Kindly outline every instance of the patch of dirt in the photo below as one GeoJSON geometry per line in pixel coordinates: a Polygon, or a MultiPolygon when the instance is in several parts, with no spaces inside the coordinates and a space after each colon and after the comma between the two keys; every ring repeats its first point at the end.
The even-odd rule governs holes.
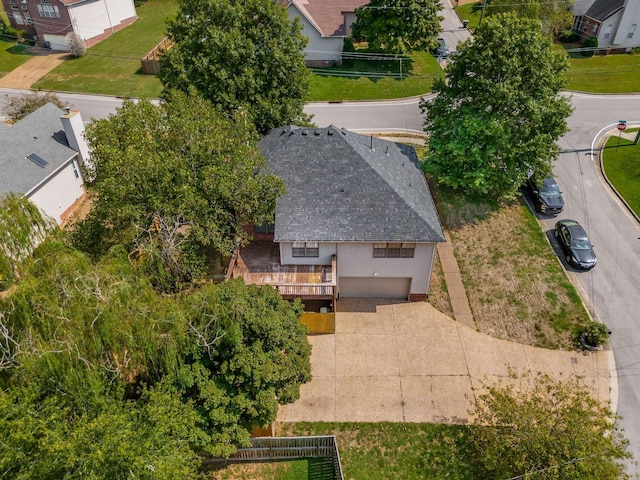
{"type": "Polygon", "coordinates": [[[487,217],[472,224],[467,224],[450,232],[469,302],[479,331],[500,338],[538,347],[573,349],[573,329],[588,322],[588,317],[581,302],[557,258],[548,244],[544,234],[523,205],[515,204],[500,209],[487,217]]]}

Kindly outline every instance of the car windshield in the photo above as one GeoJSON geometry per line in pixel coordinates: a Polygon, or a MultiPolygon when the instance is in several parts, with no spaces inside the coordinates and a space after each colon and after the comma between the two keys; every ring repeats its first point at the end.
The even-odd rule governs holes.
{"type": "Polygon", "coordinates": [[[587,250],[591,249],[591,245],[588,239],[573,239],[571,244],[571,248],[578,250],[587,250]]]}
{"type": "Polygon", "coordinates": [[[561,193],[558,186],[556,185],[542,185],[540,189],[540,195],[547,196],[559,196],[561,193]]]}

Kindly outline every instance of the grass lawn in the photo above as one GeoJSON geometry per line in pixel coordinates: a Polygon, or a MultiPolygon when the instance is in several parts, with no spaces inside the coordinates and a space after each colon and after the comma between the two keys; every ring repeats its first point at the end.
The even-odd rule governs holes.
{"type": "Polygon", "coordinates": [[[473,31],[478,25],[480,20],[481,14],[480,1],[475,3],[469,3],[462,5],[455,6],[455,10],[460,20],[469,20],[468,28],[473,31]]]}
{"type": "Polygon", "coordinates": [[[570,62],[571,66],[567,74],[569,81],[568,89],[596,93],[621,93],[640,92],[640,54],[612,54],[595,56],[588,58],[573,54],[570,62]]]}
{"type": "Polygon", "coordinates": [[[567,277],[563,267],[552,250],[532,213],[520,202],[504,205],[489,204],[476,200],[463,198],[454,192],[439,187],[438,196],[451,237],[470,305],[479,331],[492,336],[538,347],[569,350],[575,348],[575,332],[590,321],[579,296],[567,277]]]}
{"type": "Polygon", "coordinates": [[[391,99],[421,95],[431,91],[433,79],[445,75],[434,56],[424,52],[417,52],[400,60],[387,61],[383,60],[356,60],[339,67],[323,68],[312,68],[314,74],[311,79],[309,101],[365,100],[370,99],[391,99]]]}
{"type": "Polygon", "coordinates": [[[214,471],[213,476],[208,477],[217,480],[308,480],[308,463],[305,459],[300,461],[268,463],[262,464],[239,464],[231,465],[221,470],[214,471]]]}
{"type": "Polygon", "coordinates": [[[15,40],[0,35],[0,78],[31,58],[31,55],[25,52],[29,47],[25,45],[18,45],[15,40]]]}
{"type": "Polygon", "coordinates": [[[158,97],[161,90],[161,84],[155,76],[142,74],[140,61],[165,35],[165,21],[177,11],[176,0],[150,0],[136,9],[139,17],[135,23],[89,49],[86,55],[80,58],[67,60],[33,86],[38,89],[114,95],[128,97],[158,97]]]}
{"type": "MultiPolygon", "coordinates": [[[[618,141],[618,135],[611,136],[605,146],[603,153],[603,161],[605,173],[610,181],[636,214],[640,216],[640,145],[632,145],[632,141],[624,138],[620,138],[620,147],[617,149],[618,141]]],[[[638,129],[629,129],[625,132],[636,133],[638,129]]]]}

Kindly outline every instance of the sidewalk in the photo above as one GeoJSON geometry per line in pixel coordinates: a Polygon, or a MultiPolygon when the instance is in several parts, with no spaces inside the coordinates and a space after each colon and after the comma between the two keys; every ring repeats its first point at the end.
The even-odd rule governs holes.
{"type": "Polygon", "coordinates": [[[36,55],[0,79],[0,88],[22,89],[27,90],[31,88],[37,81],[59,65],[67,58],[68,53],[64,52],[60,53],[54,53],[48,50],[38,49],[33,49],[36,55]]]}

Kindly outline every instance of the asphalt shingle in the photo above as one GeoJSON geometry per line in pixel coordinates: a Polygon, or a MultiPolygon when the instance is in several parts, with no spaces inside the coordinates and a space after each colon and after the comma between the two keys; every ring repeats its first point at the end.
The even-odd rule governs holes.
{"type": "Polygon", "coordinates": [[[277,201],[275,225],[275,241],[441,242],[445,240],[432,197],[413,148],[408,146],[352,132],[332,126],[325,128],[307,128],[289,126],[275,129],[262,139],[260,144],[270,170],[284,180],[288,192],[277,201]]]}

